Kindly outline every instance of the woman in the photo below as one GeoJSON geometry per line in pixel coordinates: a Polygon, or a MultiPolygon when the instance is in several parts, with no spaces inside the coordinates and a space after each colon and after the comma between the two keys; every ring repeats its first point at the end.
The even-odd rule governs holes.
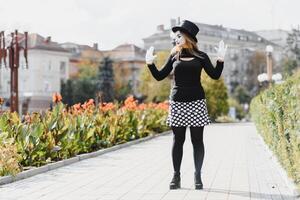
{"type": "Polygon", "coordinates": [[[150,47],[147,51],[145,59],[148,67],[154,78],[159,81],[167,77],[174,69],[174,83],[171,91],[169,100],[170,106],[166,124],[172,128],[173,136],[172,157],[174,172],[172,180],[170,184],[170,189],[176,189],[181,187],[180,169],[183,152],[183,146],[185,139],[186,126],[190,126],[191,137],[193,148],[194,165],[195,167],[194,177],[195,189],[203,189],[203,184],[201,178],[201,170],[204,157],[203,131],[205,126],[211,123],[208,114],[204,91],[201,85],[200,79],[202,68],[212,79],[219,79],[223,69],[225,54],[228,46],[224,47],[224,42],[220,41],[217,49],[218,57],[216,63],[216,67],[213,66],[207,54],[199,50],[197,46],[197,40],[196,36],[200,29],[191,21],[185,20],[179,26],[172,27],[172,30],[175,35],[175,46],[172,50],[167,60],[161,70],[158,70],[154,63],[153,63],[157,55],[153,55],[154,48],[150,47]]]}

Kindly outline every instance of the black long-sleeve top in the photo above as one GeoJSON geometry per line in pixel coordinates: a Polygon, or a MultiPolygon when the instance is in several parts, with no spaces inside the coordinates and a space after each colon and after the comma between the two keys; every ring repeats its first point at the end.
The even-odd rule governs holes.
{"type": "Polygon", "coordinates": [[[204,52],[198,51],[202,58],[189,54],[185,49],[183,49],[178,61],[174,56],[170,55],[160,70],[158,70],[154,63],[147,65],[151,72],[154,78],[159,81],[167,77],[171,72],[174,67],[174,83],[170,93],[170,100],[182,102],[187,102],[205,98],[205,94],[200,81],[202,68],[212,78],[218,80],[223,70],[224,63],[217,60],[216,67],[213,66],[208,55],[204,52]],[[180,58],[184,58],[185,57],[193,57],[193,59],[188,61],[181,60],[180,58]]]}

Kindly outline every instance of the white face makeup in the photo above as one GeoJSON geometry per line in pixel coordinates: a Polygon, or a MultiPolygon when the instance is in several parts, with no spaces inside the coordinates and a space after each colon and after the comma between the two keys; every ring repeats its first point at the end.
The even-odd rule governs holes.
{"type": "Polygon", "coordinates": [[[175,44],[178,46],[183,46],[186,42],[185,38],[184,37],[180,32],[181,31],[176,31],[175,34],[175,44]]]}

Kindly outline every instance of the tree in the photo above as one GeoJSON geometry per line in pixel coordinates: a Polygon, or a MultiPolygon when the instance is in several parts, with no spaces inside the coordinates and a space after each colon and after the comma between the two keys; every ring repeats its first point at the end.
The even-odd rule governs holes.
{"type": "MultiPolygon", "coordinates": [[[[152,101],[156,102],[160,102],[168,99],[169,97],[171,85],[170,76],[165,78],[164,80],[158,81],[153,77],[148,67],[145,65],[141,72],[140,79],[141,80],[139,88],[139,92],[146,96],[147,96],[146,101],[147,102],[152,102],[152,101]]],[[[158,68],[158,69],[162,67],[169,55],[169,51],[160,51],[156,53],[157,57],[156,61],[155,63],[158,68]]]]}
{"type": "MultiPolygon", "coordinates": [[[[119,86],[115,86],[115,99],[120,102],[120,101],[124,101],[131,93],[132,89],[131,82],[131,80],[130,80],[126,82],[122,82],[122,84],[120,84],[120,81],[118,85],[119,86]]],[[[118,80],[120,79],[119,77],[118,80]]]]}
{"type": "Polygon", "coordinates": [[[61,81],[61,94],[63,98],[62,101],[69,106],[73,105],[74,104],[73,89],[73,84],[74,80],[70,79],[66,80],[68,81],[61,81]]]}
{"type": "Polygon", "coordinates": [[[119,101],[124,101],[129,95],[132,91],[131,80],[128,80],[132,73],[132,70],[129,66],[128,68],[128,63],[116,63],[118,64],[114,64],[114,69],[113,67],[114,73],[114,83],[115,99],[119,101]]]}
{"type": "Polygon", "coordinates": [[[297,60],[298,63],[300,60],[300,31],[298,27],[298,29],[294,29],[294,27],[291,32],[291,33],[288,34],[287,41],[288,46],[290,50],[294,53],[295,53],[297,60]]]}
{"type": "Polygon", "coordinates": [[[77,80],[73,82],[73,95],[74,103],[83,103],[89,99],[94,98],[95,98],[96,87],[95,82],[94,80],[88,78],[85,78],[81,79],[77,79],[77,80]]]}
{"type": "Polygon", "coordinates": [[[287,58],[283,60],[283,70],[284,76],[291,76],[297,67],[298,66],[297,64],[297,60],[294,60],[292,59],[287,58]]]}
{"type": "Polygon", "coordinates": [[[238,103],[242,104],[247,103],[249,103],[251,99],[251,97],[248,91],[244,86],[240,85],[236,87],[233,94],[234,98],[238,101],[238,103]]]}
{"type": "Polygon", "coordinates": [[[246,113],[242,105],[234,98],[231,97],[228,99],[228,103],[230,107],[234,107],[236,112],[236,117],[239,119],[243,119],[245,117],[246,113]]]}
{"type": "Polygon", "coordinates": [[[216,80],[211,79],[205,72],[206,71],[202,71],[201,78],[202,85],[204,89],[207,102],[208,111],[210,116],[212,120],[216,119],[218,116],[225,115],[228,113],[229,109],[227,88],[222,77],[220,79],[216,80]]]}
{"type": "Polygon", "coordinates": [[[250,96],[255,96],[257,92],[259,89],[259,83],[257,79],[258,75],[265,72],[266,68],[266,56],[264,52],[259,51],[255,51],[253,55],[253,56],[250,57],[249,63],[249,67],[247,67],[246,73],[247,75],[246,80],[244,85],[244,89],[248,92],[250,96]]]}
{"type": "Polygon", "coordinates": [[[84,59],[83,61],[82,59],[78,65],[78,74],[76,78],[81,79],[87,78],[90,79],[95,79],[98,72],[98,68],[99,62],[97,62],[90,60],[84,59]]]}
{"type": "Polygon", "coordinates": [[[78,65],[79,69],[79,73],[77,75],[66,81],[61,81],[61,93],[63,98],[63,102],[67,104],[70,106],[76,103],[83,103],[89,99],[94,98],[95,98],[96,90],[96,77],[98,73],[97,65],[95,61],[93,61],[85,59],[86,60],[81,60],[79,64],[78,65]]]}
{"type": "Polygon", "coordinates": [[[114,74],[113,70],[112,61],[109,57],[104,57],[98,68],[97,81],[97,91],[98,95],[100,92],[101,96],[101,100],[104,102],[109,102],[113,101],[114,97],[114,74]]]}

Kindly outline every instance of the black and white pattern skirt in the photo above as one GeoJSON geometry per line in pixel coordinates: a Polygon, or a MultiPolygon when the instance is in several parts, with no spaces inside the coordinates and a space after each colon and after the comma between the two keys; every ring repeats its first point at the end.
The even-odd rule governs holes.
{"type": "Polygon", "coordinates": [[[207,125],[211,123],[211,121],[208,114],[206,102],[206,99],[200,99],[195,101],[187,102],[181,102],[170,100],[169,101],[169,112],[167,117],[166,124],[171,127],[172,126],[178,127],[185,126],[189,126],[196,127],[203,126],[207,125]]]}

